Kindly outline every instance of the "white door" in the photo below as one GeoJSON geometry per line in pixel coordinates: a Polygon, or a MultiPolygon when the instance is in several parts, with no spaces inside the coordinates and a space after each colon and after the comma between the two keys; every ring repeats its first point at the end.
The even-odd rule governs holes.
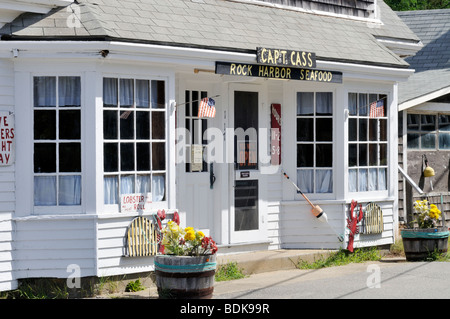
{"type": "Polygon", "coordinates": [[[181,211],[186,213],[186,225],[203,231],[208,235],[212,231],[214,216],[214,175],[214,168],[208,163],[207,156],[208,134],[207,129],[213,126],[214,120],[213,118],[198,117],[198,111],[201,99],[207,97],[211,97],[212,88],[205,84],[188,84],[180,86],[177,110],[177,129],[185,128],[185,133],[181,137],[178,133],[178,141],[183,147],[177,147],[177,208],[181,211]]]}
{"type": "Polygon", "coordinates": [[[264,122],[263,105],[262,89],[258,86],[237,86],[232,85],[230,91],[230,127],[234,127],[234,163],[230,178],[230,226],[230,243],[256,242],[268,239],[264,221],[265,217],[265,210],[263,206],[262,196],[265,192],[264,177],[261,173],[261,165],[259,148],[262,147],[261,138],[259,129],[264,122]]]}

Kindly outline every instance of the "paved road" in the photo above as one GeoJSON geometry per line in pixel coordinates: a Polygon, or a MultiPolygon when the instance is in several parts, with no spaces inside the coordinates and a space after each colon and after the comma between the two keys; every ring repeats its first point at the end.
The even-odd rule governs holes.
{"type": "Polygon", "coordinates": [[[357,264],[314,270],[288,270],[257,274],[243,279],[226,282],[216,282],[214,299],[314,299],[318,298],[327,299],[352,299],[356,298],[363,299],[421,299],[450,298],[450,262],[369,262],[361,264],[357,264]]]}

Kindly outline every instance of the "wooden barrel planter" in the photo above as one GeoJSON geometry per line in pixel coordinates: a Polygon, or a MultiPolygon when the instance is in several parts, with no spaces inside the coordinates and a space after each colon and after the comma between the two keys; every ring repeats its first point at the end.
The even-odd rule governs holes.
{"type": "Polygon", "coordinates": [[[214,288],[214,279],[216,267],[216,255],[198,256],[181,256],[157,255],[155,258],[155,266],[156,282],[158,293],[160,298],[180,299],[208,299],[212,297],[214,288]]]}
{"type": "Polygon", "coordinates": [[[401,234],[406,258],[409,261],[415,261],[426,260],[430,254],[436,252],[440,254],[446,254],[447,250],[449,231],[447,227],[436,227],[438,228],[422,229],[407,229],[401,230],[401,234]]]}

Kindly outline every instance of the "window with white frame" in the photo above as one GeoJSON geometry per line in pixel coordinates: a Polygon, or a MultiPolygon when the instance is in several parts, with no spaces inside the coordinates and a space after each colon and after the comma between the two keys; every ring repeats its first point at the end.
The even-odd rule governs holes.
{"type": "Polygon", "coordinates": [[[413,150],[450,150],[450,115],[438,114],[407,114],[407,148],[413,150]]]}
{"type": "Polygon", "coordinates": [[[333,193],[333,93],[329,92],[298,92],[297,95],[296,137],[297,157],[297,183],[300,189],[305,193],[333,193]]]}
{"type": "Polygon", "coordinates": [[[143,194],[151,193],[153,202],[166,201],[166,124],[165,81],[157,80],[104,77],[103,82],[103,101],[104,177],[104,204],[119,204],[121,195],[138,193],[143,194]]]}
{"type": "Polygon", "coordinates": [[[388,145],[387,96],[382,94],[356,93],[348,93],[348,100],[349,119],[348,124],[348,140],[349,192],[380,191],[387,190],[388,145]]]}
{"type": "Polygon", "coordinates": [[[33,141],[34,153],[33,157],[34,179],[34,206],[74,206],[81,205],[81,166],[81,85],[80,77],[74,76],[35,76],[33,80],[33,141]]]}

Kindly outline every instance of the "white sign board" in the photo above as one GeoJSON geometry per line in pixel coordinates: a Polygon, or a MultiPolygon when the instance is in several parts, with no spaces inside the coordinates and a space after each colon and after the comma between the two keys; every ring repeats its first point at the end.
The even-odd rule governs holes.
{"type": "Polygon", "coordinates": [[[15,161],[15,132],[14,115],[12,115],[7,111],[0,111],[0,166],[6,166],[13,165],[15,161]]]}
{"type": "Polygon", "coordinates": [[[152,200],[152,193],[141,194],[143,193],[136,193],[134,194],[127,194],[121,195],[121,212],[150,212],[152,200]]]}

